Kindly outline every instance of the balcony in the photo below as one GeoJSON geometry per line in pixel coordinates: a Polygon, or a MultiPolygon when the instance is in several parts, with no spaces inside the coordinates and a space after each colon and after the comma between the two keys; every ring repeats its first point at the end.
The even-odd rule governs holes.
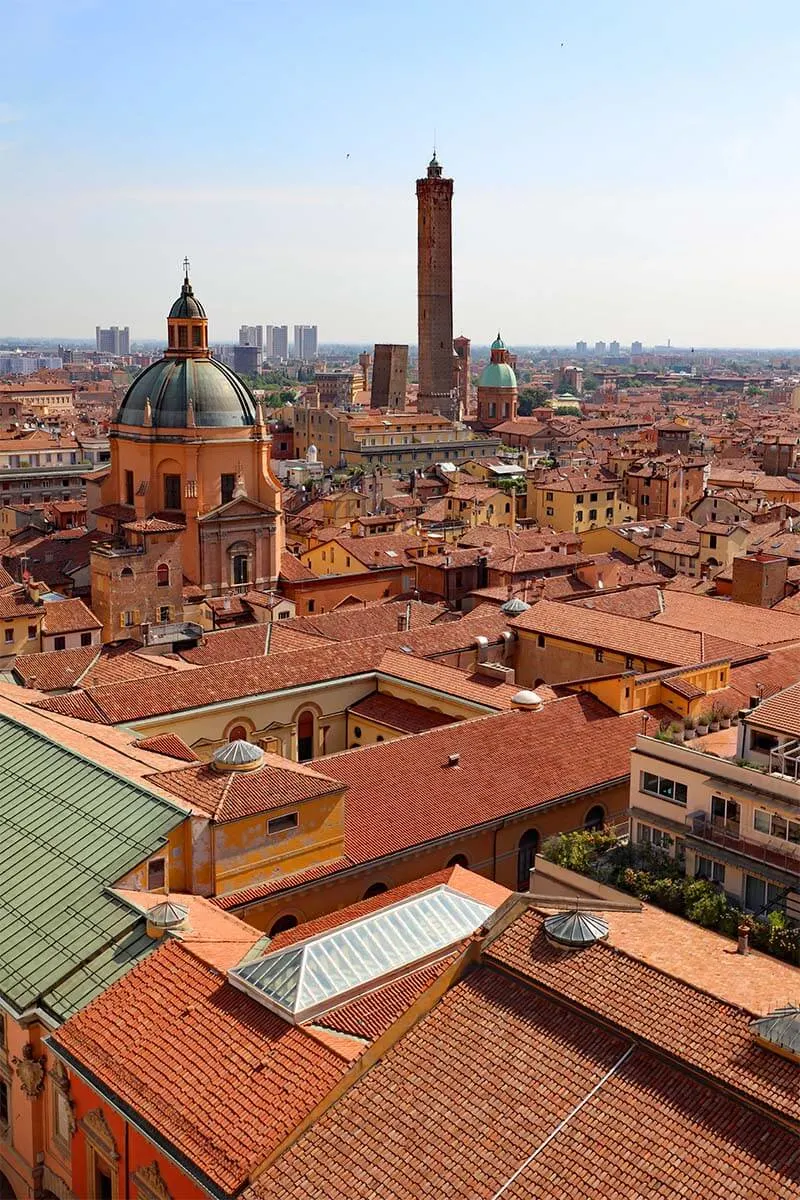
{"type": "Polygon", "coordinates": [[[794,782],[800,782],[800,739],[794,739],[769,751],[769,773],[794,780],[794,782]]]}
{"type": "Polygon", "coordinates": [[[692,813],[686,819],[690,838],[708,842],[720,848],[760,863],[796,875],[800,875],[800,844],[795,851],[778,849],[773,842],[767,843],[745,839],[740,835],[738,822],[712,817],[705,813],[692,813]]]}

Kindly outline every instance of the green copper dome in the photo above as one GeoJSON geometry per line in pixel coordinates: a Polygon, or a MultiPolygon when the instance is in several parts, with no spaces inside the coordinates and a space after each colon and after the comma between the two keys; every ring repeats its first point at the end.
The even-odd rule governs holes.
{"type": "Polygon", "coordinates": [[[497,337],[491,346],[491,350],[503,350],[506,348],[504,343],[501,337],[499,331],[497,337]]]}
{"type": "Polygon", "coordinates": [[[517,389],[517,383],[515,372],[509,364],[490,362],[484,369],[478,380],[478,388],[494,388],[517,389]]]}
{"type": "Polygon", "coordinates": [[[117,424],[143,426],[146,422],[146,405],[149,398],[153,428],[185,428],[192,423],[199,427],[238,427],[254,425],[256,420],[255,402],[247,386],[225,365],[211,358],[168,357],[155,362],[141,372],[128,389],[116,417],[117,424]],[[193,413],[190,421],[189,406],[191,399],[193,413]]]}

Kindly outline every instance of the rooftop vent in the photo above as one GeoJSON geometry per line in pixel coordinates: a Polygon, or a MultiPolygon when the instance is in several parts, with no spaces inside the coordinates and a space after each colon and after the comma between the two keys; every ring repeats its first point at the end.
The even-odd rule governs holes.
{"type": "Polygon", "coordinates": [[[758,1044],[795,1062],[800,1063],[800,1006],[789,1005],[750,1022],[749,1028],[758,1044]]]}
{"type": "Polygon", "coordinates": [[[501,612],[507,615],[518,615],[528,610],[531,606],[517,596],[505,602],[501,607],[501,612]]]}
{"type": "Polygon", "coordinates": [[[543,701],[537,692],[526,689],[522,689],[513,696],[511,701],[514,706],[521,709],[529,711],[540,711],[543,707],[543,701]]]}
{"type": "Polygon", "coordinates": [[[221,772],[244,771],[257,769],[261,765],[264,754],[263,750],[251,742],[243,740],[235,740],[215,750],[212,756],[213,768],[221,772]]]}
{"type": "Polygon", "coordinates": [[[449,755],[448,754],[447,764],[445,764],[449,767],[457,767],[460,762],[460,753],[454,753],[449,755]]]}
{"type": "Polygon", "coordinates": [[[602,918],[591,912],[574,910],[557,913],[545,919],[544,924],[545,935],[550,942],[559,946],[575,949],[585,948],[608,937],[609,929],[608,923],[602,918]]]}
{"type": "Polygon", "coordinates": [[[167,899],[155,905],[147,913],[147,933],[151,938],[156,939],[162,937],[165,932],[176,929],[181,926],[188,916],[188,909],[167,899]]]}

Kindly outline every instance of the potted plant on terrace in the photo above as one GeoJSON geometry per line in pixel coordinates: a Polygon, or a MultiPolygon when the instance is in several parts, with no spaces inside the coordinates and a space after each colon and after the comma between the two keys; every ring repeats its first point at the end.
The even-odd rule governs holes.
{"type": "Polygon", "coordinates": [[[720,727],[720,706],[715,703],[712,707],[710,714],[709,728],[711,732],[717,732],[720,727]]]}
{"type": "Polygon", "coordinates": [[[705,736],[709,731],[710,715],[706,712],[698,714],[697,721],[696,732],[699,737],[705,736]]]}
{"type": "Polygon", "coordinates": [[[684,738],[684,728],[682,724],[676,721],[671,723],[669,729],[673,742],[683,742],[684,738]]]}
{"type": "Polygon", "coordinates": [[[697,722],[694,717],[689,714],[684,719],[683,723],[684,731],[684,741],[692,740],[695,736],[697,722]]]}
{"type": "Polygon", "coordinates": [[[728,706],[721,706],[719,715],[720,723],[720,727],[723,729],[727,729],[731,727],[732,711],[728,706]]]}

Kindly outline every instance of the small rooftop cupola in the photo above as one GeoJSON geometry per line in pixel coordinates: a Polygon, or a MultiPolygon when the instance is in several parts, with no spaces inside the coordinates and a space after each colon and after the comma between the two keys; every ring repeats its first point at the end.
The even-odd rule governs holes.
{"type": "Polygon", "coordinates": [[[437,158],[436,151],[434,148],[432,159],[431,159],[427,169],[427,178],[442,178],[442,167],[437,158]]]}
{"type": "Polygon", "coordinates": [[[214,751],[212,758],[213,768],[219,772],[251,771],[259,768],[262,764],[264,753],[262,749],[249,741],[241,740],[234,740],[214,751]]]}
{"type": "Polygon", "coordinates": [[[162,937],[164,933],[178,929],[182,926],[188,915],[188,909],[175,903],[168,898],[149,909],[146,915],[148,936],[156,940],[162,937]]]}
{"type": "Polygon", "coordinates": [[[566,949],[583,949],[607,938],[609,933],[609,927],[607,921],[593,913],[585,911],[574,910],[556,913],[544,920],[544,930],[547,940],[553,944],[566,949]]]}
{"type": "Polygon", "coordinates": [[[185,273],[181,294],[172,306],[168,316],[168,348],[164,357],[209,357],[208,340],[208,321],[204,308],[194,295],[189,279],[189,262],[186,258],[183,265],[185,273]]]}
{"type": "Polygon", "coordinates": [[[512,597],[505,602],[501,607],[501,612],[507,615],[519,615],[528,610],[531,606],[519,597],[512,597]]]}
{"type": "Polygon", "coordinates": [[[528,711],[540,711],[543,707],[543,701],[537,692],[527,689],[521,689],[512,697],[511,702],[514,707],[528,711]]]}

